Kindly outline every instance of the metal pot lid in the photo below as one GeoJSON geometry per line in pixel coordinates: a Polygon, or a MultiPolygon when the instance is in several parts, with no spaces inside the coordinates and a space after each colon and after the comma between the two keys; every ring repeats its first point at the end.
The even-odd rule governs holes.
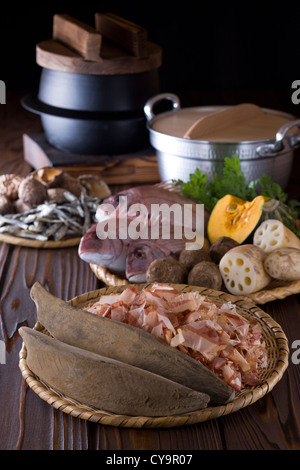
{"type": "MultiPolygon", "coordinates": [[[[149,128],[153,131],[166,135],[186,140],[185,137],[189,130],[196,122],[214,114],[218,112],[235,109],[231,106],[201,106],[197,107],[181,108],[179,99],[176,95],[170,94],[160,94],[149,100],[146,104],[144,108],[146,116],[149,122],[149,128]],[[173,110],[156,115],[154,111],[156,105],[161,101],[166,99],[172,101],[173,110]]],[[[225,126],[219,129],[213,127],[205,132],[203,138],[195,140],[195,138],[187,141],[193,142],[227,143],[258,142],[268,141],[275,138],[277,132],[282,126],[286,125],[289,121],[294,120],[294,116],[286,113],[261,107],[262,113],[257,119],[243,122],[238,122],[231,126],[225,126]]]]}

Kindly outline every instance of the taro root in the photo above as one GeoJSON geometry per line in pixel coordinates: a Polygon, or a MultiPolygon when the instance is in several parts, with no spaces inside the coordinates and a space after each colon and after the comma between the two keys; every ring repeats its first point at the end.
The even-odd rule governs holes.
{"type": "Polygon", "coordinates": [[[146,272],[146,281],[150,283],[155,282],[171,283],[180,284],[185,283],[186,279],[186,269],[174,258],[169,257],[165,258],[159,258],[153,261],[149,266],[146,272]]]}
{"type": "Polygon", "coordinates": [[[34,178],[45,185],[48,188],[59,187],[61,182],[63,178],[63,170],[57,169],[50,167],[47,167],[37,170],[33,173],[34,178]]]}
{"type": "Polygon", "coordinates": [[[21,183],[24,178],[20,176],[13,174],[5,174],[0,176],[0,196],[5,196],[9,199],[14,200],[18,199],[18,190],[21,183]]]}
{"type": "Polygon", "coordinates": [[[200,263],[196,264],[188,274],[188,284],[197,286],[204,287],[216,290],[220,290],[222,286],[222,277],[219,270],[218,266],[214,262],[210,261],[201,261],[200,263]]]}
{"type": "Polygon", "coordinates": [[[79,175],[78,179],[80,183],[87,191],[88,195],[99,198],[100,199],[104,199],[111,195],[111,191],[109,189],[107,185],[102,179],[95,175],[79,175]]]}
{"type": "Polygon", "coordinates": [[[83,188],[79,180],[66,173],[64,173],[63,172],[62,179],[59,186],[70,192],[76,196],[76,197],[80,197],[83,188]]]}
{"type": "Polygon", "coordinates": [[[187,271],[189,271],[197,264],[202,261],[211,261],[211,258],[209,253],[206,248],[202,248],[198,250],[189,250],[183,249],[180,253],[179,258],[179,262],[185,267],[187,271]]]}
{"type": "Polygon", "coordinates": [[[210,246],[209,253],[212,260],[212,261],[218,264],[224,255],[231,249],[237,246],[239,246],[239,243],[229,237],[223,236],[224,237],[220,237],[210,246]]]}
{"type": "Polygon", "coordinates": [[[44,202],[48,198],[47,189],[44,184],[35,179],[33,175],[30,175],[24,178],[19,187],[18,194],[19,198],[21,199],[23,203],[27,204],[28,206],[32,208],[44,202]]]}
{"type": "Polygon", "coordinates": [[[4,215],[14,213],[15,211],[13,202],[7,197],[3,195],[0,195],[0,215],[4,215]]]}

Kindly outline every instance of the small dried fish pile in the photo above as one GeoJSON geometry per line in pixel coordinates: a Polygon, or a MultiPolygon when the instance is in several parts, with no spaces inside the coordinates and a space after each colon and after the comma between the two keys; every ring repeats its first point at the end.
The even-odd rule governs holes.
{"type": "Polygon", "coordinates": [[[95,216],[97,208],[101,201],[99,198],[90,196],[83,191],[79,198],[70,192],[65,191],[64,195],[67,200],[66,202],[47,201],[23,213],[0,215],[0,233],[7,233],[19,237],[42,241],[46,241],[50,240],[59,241],[75,237],[81,237],[95,221],[95,216]]]}

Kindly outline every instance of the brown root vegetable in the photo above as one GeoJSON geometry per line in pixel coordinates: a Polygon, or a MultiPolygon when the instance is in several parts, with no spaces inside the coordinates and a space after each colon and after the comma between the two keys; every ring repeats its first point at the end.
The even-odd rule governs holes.
{"type": "Polygon", "coordinates": [[[203,248],[202,248],[198,250],[191,250],[183,249],[180,253],[179,258],[179,262],[189,271],[197,264],[202,261],[211,261],[211,258],[207,249],[203,248]]]}
{"type": "Polygon", "coordinates": [[[222,278],[218,266],[214,262],[210,261],[201,261],[200,263],[196,264],[188,274],[188,284],[197,286],[210,288],[216,290],[220,290],[222,286],[222,278]]]}
{"type": "Polygon", "coordinates": [[[18,195],[22,202],[26,204],[32,208],[44,202],[48,198],[47,189],[44,184],[35,179],[33,175],[29,175],[28,177],[24,178],[19,187],[18,191],[18,195]]]}
{"type": "Polygon", "coordinates": [[[78,197],[80,196],[83,189],[83,188],[79,180],[80,179],[75,178],[70,175],[66,173],[63,173],[63,176],[59,186],[70,192],[76,196],[78,197]]]}
{"type": "Polygon", "coordinates": [[[15,211],[14,205],[12,201],[10,199],[3,195],[0,195],[0,215],[4,215],[14,213],[15,211]]]}
{"type": "Polygon", "coordinates": [[[107,185],[102,179],[95,175],[79,175],[78,179],[80,183],[87,191],[88,195],[99,198],[100,199],[104,199],[110,196],[111,195],[111,191],[109,189],[107,185]]]}
{"type": "Polygon", "coordinates": [[[169,257],[165,258],[159,258],[153,261],[149,266],[146,272],[146,282],[159,282],[180,284],[186,282],[186,269],[174,258],[169,257]]]}
{"type": "Polygon", "coordinates": [[[0,196],[4,196],[11,200],[15,200],[18,199],[18,190],[21,183],[24,178],[20,176],[13,174],[5,174],[0,176],[0,196]]]}
{"type": "Polygon", "coordinates": [[[273,278],[278,280],[289,281],[295,281],[300,280],[300,250],[295,248],[290,247],[287,247],[275,250],[268,254],[264,261],[264,266],[267,273],[273,278]]]}
{"type": "Polygon", "coordinates": [[[218,264],[224,255],[231,249],[239,245],[240,244],[233,239],[229,237],[223,236],[224,237],[220,237],[210,246],[209,253],[212,260],[212,261],[218,264]]]}
{"type": "Polygon", "coordinates": [[[46,167],[35,171],[33,174],[34,178],[45,185],[48,188],[59,187],[61,182],[63,178],[63,170],[58,169],[50,167],[46,167]]]}

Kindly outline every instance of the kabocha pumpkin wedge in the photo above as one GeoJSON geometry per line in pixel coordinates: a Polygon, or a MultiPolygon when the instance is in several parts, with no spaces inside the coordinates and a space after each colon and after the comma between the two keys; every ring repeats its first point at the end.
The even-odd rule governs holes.
{"type": "Polygon", "coordinates": [[[207,229],[208,233],[208,237],[211,244],[215,242],[218,238],[226,236],[240,243],[244,242],[256,227],[261,217],[264,204],[268,198],[262,196],[258,196],[251,201],[246,201],[237,197],[228,194],[219,200],[213,209],[210,216],[207,229]]]}
{"type": "MultiPolygon", "coordinates": [[[[133,326],[107,318],[96,315],[80,308],[76,308],[51,294],[37,281],[31,289],[31,296],[36,305],[38,321],[42,324],[53,337],[63,342],[134,366],[162,376],[168,379],[197,391],[208,394],[212,404],[223,404],[233,400],[234,396],[234,390],[207,368],[187,355],[163,342],[149,333],[133,326]]],[[[101,289],[91,293],[90,301],[95,301],[101,294],[101,289]]]]}
{"type": "Polygon", "coordinates": [[[183,386],[160,376],[144,370],[61,342],[42,333],[27,327],[21,327],[19,331],[27,350],[26,360],[29,368],[32,372],[56,391],[83,404],[114,413],[137,416],[164,416],[181,414],[206,408],[209,401],[209,396],[183,386]]]}

